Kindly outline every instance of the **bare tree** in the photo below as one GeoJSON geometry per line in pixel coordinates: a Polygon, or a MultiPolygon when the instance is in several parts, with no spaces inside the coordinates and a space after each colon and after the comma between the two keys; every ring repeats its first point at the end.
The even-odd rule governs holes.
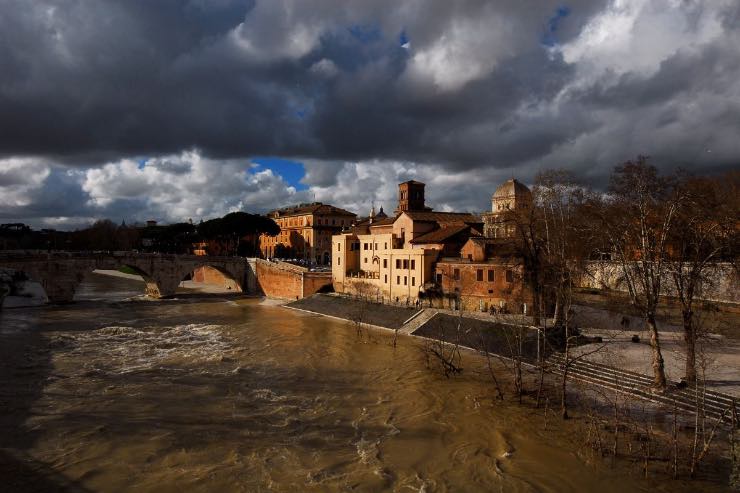
{"type": "MultiPolygon", "coordinates": [[[[532,292],[532,321],[535,326],[539,326],[543,315],[543,298],[545,290],[545,275],[544,252],[546,240],[543,235],[542,220],[542,209],[534,206],[525,208],[507,210],[504,216],[506,222],[513,223],[515,235],[512,242],[516,248],[517,255],[521,260],[522,271],[525,283],[532,292]]],[[[538,201],[533,197],[534,203],[538,201]]]]}
{"type": "Polygon", "coordinates": [[[679,184],[682,190],[682,199],[678,206],[675,224],[670,236],[672,261],[666,264],[672,280],[676,296],[680,303],[686,350],[685,369],[685,379],[690,385],[696,381],[696,343],[699,335],[696,319],[696,311],[701,307],[696,302],[704,296],[708,287],[713,286],[713,281],[719,273],[717,262],[727,255],[737,241],[737,231],[734,223],[740,215],[736,203],[720,192],[725,187],[717,180],[685,176],[681,176],[679,184]]]}
{"type": "Polygon", "coordinates": [[[656,168],[648,164],[646,157],[640,156],[635,160],[616,167],[612,175],[609,195],[602,200],[594,200],[595,226],[605,237],[607,248],[605,254],[618,265],[622,281],[626,287],[631,304],[640,312],[651,338],[654,380],[655,389],[665,389],[667,384],[664,363],[656,320],[656,313],[663,287],[663,280],[667,272],[666,263],[669,259],[667,249],[670,230],[674,224],[679,198],[671,181],[658,175],[656,168]]]}
{"type": "Polygon", "coordinates": [[[453,333],[451,341],[446,340],[443,335],[427,339],[425,343],[424,350],[427,355],[427,362],[434,361],[445,377],[449,378],[452,375],[462,372],[462,356],[460,350],[460,336],[461,332],[459,323],[456,329],[453,333]]]}
{"type": "Polygon", "coordinates": [[[377,294],[377,287],[366,281],[357,281],[352,284],[354,294],[356,301],[351,315],[351,319],[355,324],[356,332],[359,338],[363,338],[363,326],[366,322],[368,313],[371,308],[371,301],[377,294]]]}
{"type": "Polygon", "coordinates": [[[545,274],[543,281],[547,289],[553,296],[555,303],[553,321],[556,326],[562,325],[572,298],[572,281],[585,270],[585,262],[591,250],[590,231],[586,224],[584,212],[585,203],[591,192],[577,182],[571,173],[565,170],[548,170],[538,175],[534,189],[535,207],[540,209],[544,261],[541,263],[545,274]]]}

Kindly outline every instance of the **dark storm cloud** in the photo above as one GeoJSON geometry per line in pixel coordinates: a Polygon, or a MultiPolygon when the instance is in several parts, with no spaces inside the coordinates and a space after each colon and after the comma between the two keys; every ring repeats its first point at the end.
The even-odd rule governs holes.
{"type": "MultiPolygon", "coordinates": [[[[459,149],[465,140],[434,145],[454,127],[497,118],[528,92],[536,93],[544,81],[558,74],[517,70],[521,59],[534,61],[540,70],[544,52],[537,42],[556,3],[548,2],[531,14],[516,2],[502,3],[493,9],[488,2],[380,4],[346,6],[344,2],[277,2],[255,8],[252,2],[96,2],[79,0],[70,2],[3,2],[0,30],[4,49],[0,56],[0,152],[6,155],[31,154],[87,163],[102,158],[177,152],[195,146],[214,156],[241,156],[255,154],[302,155],[326,159],[380,156],[455,162],[459,155],[480,162],[487,160],[486,150],[459,149]],[[510,67],[489,78],[485,66],[472,86],[442,93],[423,79],[403,81],[414,51],[438,43],[441,34],[461,48],[429,63],[445,64],[454,58],[472,62],[492,48],[474,42],[477,32],[466,38],[467,22],[505,16],[505,21],[492,27],[503,32],[489,40],[504,45],[499,56],[510,67]],[[324,59],[338,68],[334,77],[322,77],[313,66],[324,59]],[[403,49],[398,41],[401,30],[411,38],[412,50],[403,49]],[[449,33],[453,21],[460,25],[449,33]]],[[[594,8],[572,7],[575,17],[594,8]]]]}
{"type": "Polygon", "coordinates": [[[484,208],[496,181],[515,175],[526,181],[545,167],[569,167],[593,183],[602,183],[613,165],[639,154],[650,154],[660,166],[682,165],[711,171],[736,167],[739,161],[740,67],[738,23],[740,8],[735,0],[673,0],[470,1],[221,0],[101,1],[85,0],[0,0],[0,167],[5,217],[95,217],[104,214],[142,217],[150,212],[170,218],[187,216],[187,204],[180,200],[201,193],[194,207],[201,214],[215,214],[248,205],[262,210],[313,195],[346,206],[366,207],[366,201],[393,199],[393,181],[413,177],[435,181],[439,207],[484,208]],[[249,156],[282,156],[303,160],[307,174],[301,181],[312,190],[303,196],[278,176],[250,172],[249,156]],[[63,209],[52,207],[63,189],[70,199],[63,209]],[[207,174],[203,162],[229,171],[207,174]],[[217,180],[244,187],[240,191],[217,180]],[[465,185],[457,176],[477,182],[465,185]]]}

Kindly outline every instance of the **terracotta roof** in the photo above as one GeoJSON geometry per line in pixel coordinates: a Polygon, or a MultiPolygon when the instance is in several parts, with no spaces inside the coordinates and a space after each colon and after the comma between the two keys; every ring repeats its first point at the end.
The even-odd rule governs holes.
{"type": "Polygon", "coordinates": [[[372,224],[368,225],[371,227],[378,226],[383,226],[392,225],[395,221],[396,217],[388,217],[378,220],[374,220],[372,224]]]}
{"type": "Polygon", "coordinates": [[[452,237],[466,230],[471,229],[470,225],[463,223],[452,223],[443,226],[436,230],[422,235],[411,240],[412,244],[442,243],[452,237]]]}
{"type": "Polygon", "coordinates": [[[348,211],[328,204],[324,204],[319,202],[307,204],[301,204],[275,210],[268,213],[268,217],[285,217],[309,214],[332,214],[356,217],[356,214],[348,211]]]}
{"type": "Polygon", "coordinates": [[[480,217],[473,214],[467,213],[439,212],[415,211],[404,211],[403,214],[407,214],[412,220],[425,222],[454,223],[479,224],[483,222],[480,217]]]}

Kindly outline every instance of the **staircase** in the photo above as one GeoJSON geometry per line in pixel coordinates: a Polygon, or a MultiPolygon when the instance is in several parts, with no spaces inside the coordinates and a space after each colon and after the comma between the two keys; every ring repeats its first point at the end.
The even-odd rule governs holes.
{"type": "MultiPolygon", "coordinates": [[[[670,384],[668,390],[663,393],[653,392],[651,388],[653,380],[650,376],[595,363],[582,359],[570,363],[568,370],[569,378],[640,398],[659,404],[672,411],[674,406],[680,410],[693,413],[696,408],[697,396],[694,388],[680,388],[670,384]]],[[[707,417],[718,419],[724,415],[724,421],[730,424],[732,409],[736,400],[733,396],[710,390],[705,390],[703,397],[700,389],[699,399],[701,404],[702,398],[707,417]]],[[[565,358],[563,353],[555,353],[548,358],[547,363],[550,372],[559,375],[563,375],[565,364],[565,358]]]]}
{"type": "Polygon", "coordinates": [[[439,312],[435,309],[431,308],[425,308],[417,312],[405,322],[399,330],[402,333],[411,334],[430,320],[439,312]]]}

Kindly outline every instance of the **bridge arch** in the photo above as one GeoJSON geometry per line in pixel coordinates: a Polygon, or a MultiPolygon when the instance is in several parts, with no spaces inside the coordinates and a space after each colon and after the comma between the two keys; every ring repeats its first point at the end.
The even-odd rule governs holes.
{"type": "Polygon", "coordinates": [[[243,288],[241,276],[236,274],[230,269],[225,266],[206,262],[198,262],[184,269],[180,276],[181,281],[186,279],[188,275],[192,275],[192,280],[196,282],[202,282],[208,284],[219,285],[223,287],[228,291],[238,293],[243,292],[243,288]]]}
{"type": "Polygon", "coordinates": [[[147,295],[156,298],[162,297],[162,292],[160,285],[154,277],[147,272],[136,265],[132,263],[123,262],[120,266],[125,267],[131,270],[140,276],[141,276],[146,286],[145,290],[147,295]]]}
{"type": "Polygon", "coordinates": [[[38,274],[24,269],[16,269],[4,267],[0,273],[0,307],[28,306],[45,303],[49,298],[45,287],[46,283],[38,274]]]}

